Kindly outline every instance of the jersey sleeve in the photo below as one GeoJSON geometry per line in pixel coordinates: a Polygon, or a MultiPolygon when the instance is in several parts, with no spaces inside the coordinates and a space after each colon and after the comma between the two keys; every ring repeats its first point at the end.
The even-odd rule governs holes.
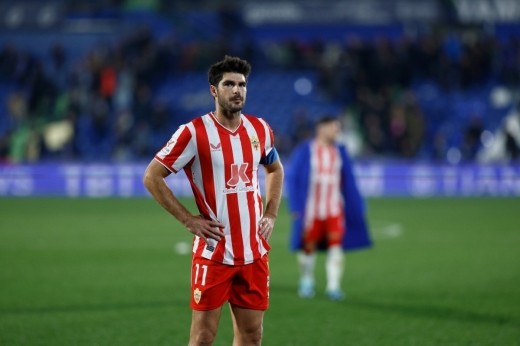
{"type": "Polygon", "coordinates": [[[156,154],[155,159],[165,166],[169,170],[175,173],[181,170],[192,161],[195,155],[196,148],[194,144],[193,137],[188,125],[182,125],[172,136],[163,148],[156,154]]]}

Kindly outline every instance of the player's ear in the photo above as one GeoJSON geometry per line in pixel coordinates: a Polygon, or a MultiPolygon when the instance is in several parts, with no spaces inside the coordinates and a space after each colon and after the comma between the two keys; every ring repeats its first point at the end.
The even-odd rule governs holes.
{"type": "Polygon", "coordinates": [[[216,97],[217,95],[216,88],[215,86],[210,84],[210,92],[213,97],[216,97]]]}

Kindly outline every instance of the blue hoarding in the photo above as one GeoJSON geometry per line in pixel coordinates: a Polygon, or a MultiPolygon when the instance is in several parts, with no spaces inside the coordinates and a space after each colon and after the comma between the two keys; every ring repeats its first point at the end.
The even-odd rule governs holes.
{"type": "MultiPolygon", "coordinates": [[[[452,166],[446,165],[364,162],[355,164],[355,171],[360,189],[365,197],[397,196],[402,197],[465,196],[520,196],[520,165],[468,165],[452,166]]],[[[149,196],[142,183],[142,176],[147,164],[41,164],[37,165],[0,165],[0,196],[54,196],[99,198],[106,197],[138,197],[149,196]]],[[[168,177],[167,182],[178,196],[192,196],[191,189],[185,174],[181,173],[168,177]]],[[[285,167],[287,171],[291,167],[285,167]]]]}

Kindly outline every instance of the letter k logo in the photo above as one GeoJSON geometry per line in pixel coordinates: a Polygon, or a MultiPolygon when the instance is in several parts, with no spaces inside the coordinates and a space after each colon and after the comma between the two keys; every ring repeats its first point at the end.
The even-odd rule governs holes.
{"type": "Polygon", "coordinates": [[[242,163],[240,164],[232,164],[231,167],[231,178],[226,182],[230,186],[235,186],[241,181],[244,183],[249,183],[250,181],[246,174],[247,166],[248,168],[248,163],[242,163]]]}

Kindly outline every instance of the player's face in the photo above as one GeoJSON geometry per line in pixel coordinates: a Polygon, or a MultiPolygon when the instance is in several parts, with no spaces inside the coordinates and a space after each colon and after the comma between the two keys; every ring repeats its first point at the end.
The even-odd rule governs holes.
{"type": "Polygon", "coordinates": [[[226,113],[235,113],[241,111],[245,103],[247,90],[246,85],[247,84],[244,75],[237,73],[225,73],[217,88],[213,88],[214,96],[216,96],[219,107],[226,113]]]}
{"type": "Polygon", "coordinates": [[[339,121],[334,121],[324,124],[322,124],[322,131],[323,137],[327,142],[332,143],[336,142],[338,139],[341,132],[341,125],[339,121]]]}

